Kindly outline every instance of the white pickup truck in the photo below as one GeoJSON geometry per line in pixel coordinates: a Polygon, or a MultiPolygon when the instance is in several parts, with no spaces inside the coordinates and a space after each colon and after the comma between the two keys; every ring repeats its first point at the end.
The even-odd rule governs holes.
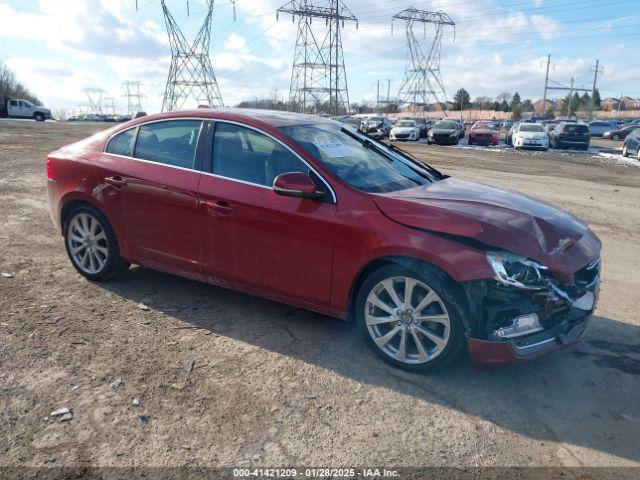
{"type": "Polygon", "coordinates": [[[19,99],[9,99],[7,102],[7,116],[11,118],[31,118],[37,121],[43,121],[46,119],[51,119],[52,117],[50,109],[40,106],[34,106],[30,101],[19,99]]]}

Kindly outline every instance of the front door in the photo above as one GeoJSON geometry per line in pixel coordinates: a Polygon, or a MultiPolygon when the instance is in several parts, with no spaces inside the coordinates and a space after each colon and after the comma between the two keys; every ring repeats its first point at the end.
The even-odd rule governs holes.
{"type": "Polygon", "coordinates": [[[329,304],[330,296],[334,225],[336,206],[332,192],[299,157],[282,144],[262,132],[232,123],[216,122],[211,173],[203,175],[200,185],[200,197],[203,214],[203,251],[205,275],[226,279],[319,304],[329,304]],[[327,193],[324,201],[287,197],[276,194],[272,187],[276,175],[289,172],[311,173],[319,188],[327,193]]]}

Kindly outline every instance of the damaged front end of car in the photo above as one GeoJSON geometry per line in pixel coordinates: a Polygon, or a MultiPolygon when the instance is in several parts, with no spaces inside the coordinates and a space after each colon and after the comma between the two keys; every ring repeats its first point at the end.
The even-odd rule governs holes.
{"type": "Polygon", "coordinates": [[[585,332],[588,320],[595,308],[599,291],[600,273],[600,260],[599,256],[573,274],[571,280],[559,280],[549,268],[528,258],[508,252],[496,251],[486,251],[487,260],[494,273],[493,279],[467,282],[463,283],[470,310],[470,318],[475,320],[467,332],[467,340],[470,356],[475,366],[481,369],[508,363],[528,360],[577,342],[585,332]]]}

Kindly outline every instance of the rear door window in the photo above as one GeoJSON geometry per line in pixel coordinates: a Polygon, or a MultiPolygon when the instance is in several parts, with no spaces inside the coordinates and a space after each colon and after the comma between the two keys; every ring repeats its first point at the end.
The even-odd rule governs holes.
{"type": "Polygon", "coordinates": [[[195,157],[202,121],[198,120],[171,120],[152,123],[140,126],[135,146],[134,157],[167,165],[190,169],[194,168],[195,157]]]}
{"type": "Polygon", "coordinates": [[[112,154],[132,157],[133,143],[135,136],[135,127],[130,129],[116,135],[110,139],[108,143],[105,151],[112,154]]]}

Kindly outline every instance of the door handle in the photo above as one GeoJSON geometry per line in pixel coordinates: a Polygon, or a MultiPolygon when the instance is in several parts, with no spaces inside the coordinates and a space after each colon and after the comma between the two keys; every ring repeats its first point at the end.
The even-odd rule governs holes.
{"type": "Polygon", "coordinates": [[[127,184],[126,180],[122,179],[122,177],[118,176],[113,176],[111,177],[107,177],[105,178],[105,182],[117,188],[121,188],[127,184]]]}
{"type": "Polygon", "coordinates": [[[205,201],[201,203],[203,207],[210,211],[215,215],[219,217],[225,217],[229,216],[234,213],[233,208],[229,206],[229,204],[225,201],[221,201],[213,202],[205,201]]]}

